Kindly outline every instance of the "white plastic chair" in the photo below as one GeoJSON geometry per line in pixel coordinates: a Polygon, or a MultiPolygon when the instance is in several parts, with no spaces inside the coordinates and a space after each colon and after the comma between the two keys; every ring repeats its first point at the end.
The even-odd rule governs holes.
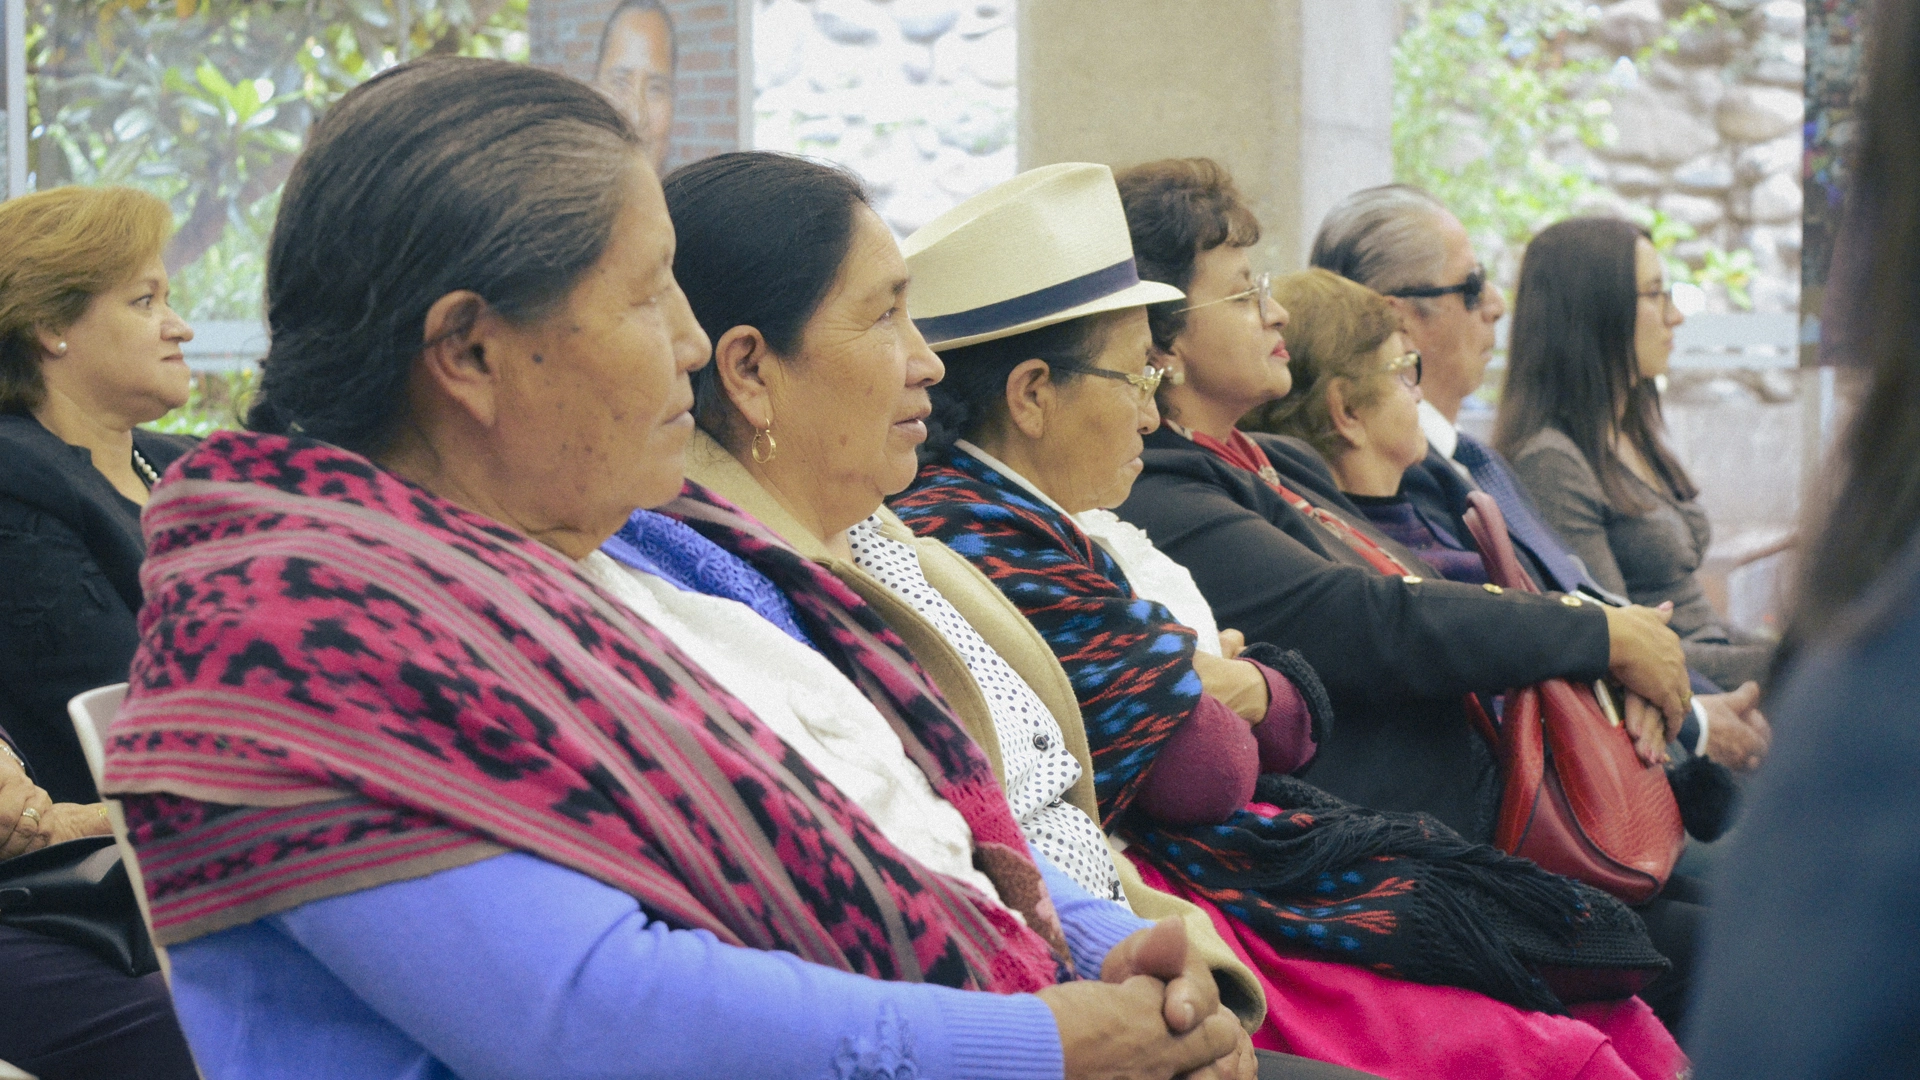
{"type": "MultiPolygon", "coordinates": [[[[88,691],[73,698],[69,704],[70,716],[97,787],[104,783],[104,743],[107,730],[126,697],[129,684],[122,682],[88,691]]],[[[122,807],[118,799],[102,798],[144,922],[152,938],[152,923],[144,881],[134,849],[130,843],[122,807]]],[[[171,974],[168,956],[155,939],[154,946],[162,973],[170,984],[171,974]]]]}
{"type": "MultiPolygon", "coordinates": [[[[122,682],[83,693],[70,700],[69,713],[97,787],[104,785],[104,744],[108,728],[126,698],[129,684],[122,682]]],[[[149,933],[163,977],[171,987],[171,969],[168,954],[153,935],[153,927],[144,880],[135,851],[130,842],[120,800],[102,797],[143,921],[149,933]]],[[[0,1080],[19,1080],[1,1069],[0,1080]]]]}

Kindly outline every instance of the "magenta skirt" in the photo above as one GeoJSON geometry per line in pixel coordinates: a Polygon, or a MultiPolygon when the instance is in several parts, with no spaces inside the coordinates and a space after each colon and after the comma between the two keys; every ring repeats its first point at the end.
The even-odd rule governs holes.
{"type": "Polygon", "coordinates": [[[1193,902],[1209,915],[1221,936],[1262,983],[1269,1003],[1265,1023],[1251,1038],[1255,1047],[1339,1064],[1393,1080],[1450,1080],[1461,1077],[1553,1080],[1674,1080],[1689,1067],[1684,1053],[1649,1008],[1638,998],[1573,1006],[1571,1017],[1524,1011],[1470,990],[1403,981],[1358,967],[1280,952],[1246,924],[1231,919],[1206,899],[1170,880],[1131,851],[1127,852],[1148,885],[1193,902]]]}

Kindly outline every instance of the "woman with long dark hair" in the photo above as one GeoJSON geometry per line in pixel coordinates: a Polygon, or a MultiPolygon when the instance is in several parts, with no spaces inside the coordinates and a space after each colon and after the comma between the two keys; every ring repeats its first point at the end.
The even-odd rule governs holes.
{"type": "Polygon", "coordinates": [[[1912,331],[1920,303],[1920,189],[1911,180],[1920,168],[1920,5],[1883,1],[1872,26],[1864,150],[1855,173],[1851,212],[1875,245],[1863,290],[1834,299],[1853,311],[1848,323],[1865,330],[1871,367],[1866,396],[1841,443],[1823,521],[1812,530],[1768,708],[1780,732],[1768,771],[1755,784],[1742,830],[1725,859],[1691,1041],[1699,1053],[1699,1077],[1888,1078],[1912,1075],[1920,999],[1920,949],[1913,931],[1920,895],[1920,671],[1920,408],[1920,369],[1912,331]]]}
{"type": "Polygon", "coordinates": [[[1646,230],[1623,220],[1597,217],[1562,221],[1539,234],[1525,252],[1514,311],[1508,369],[1494,440],[1553,527],[1601,585],[1644,605],[1674,604],[1670,627],[1681,636],[1689,666],[1728,689],[1759,679],[1771,657],[1770,644],[1726,625],[1706,596],[1697,574],[1711,539],[1711,526],[1697,499],[1699,490],[1665,440],[1656,379],[1667,371],[1675,329],[1684,319],[1673,303],[1658,254],[1646,230]]]}

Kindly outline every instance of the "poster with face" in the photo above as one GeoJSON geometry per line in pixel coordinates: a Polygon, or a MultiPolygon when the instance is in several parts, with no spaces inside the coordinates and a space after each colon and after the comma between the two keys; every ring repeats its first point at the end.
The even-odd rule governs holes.
{"type": "Polygon", "coordinates": [[[655,169],[663,173],[681,164],[739,146],[739,56],[736,5],[710,0],[528,0],[531,62],[581,79],[605,94],[634,126],[655,169]]]}
{"type": "Polygon", "coordinates": [[[622,0],[602,27],[592,84],[612,99],[641,135],[657,171],[664,164],[670,141],[673,123],[676,57],[674,29],[671,17],[660,0],[622,0]]]}

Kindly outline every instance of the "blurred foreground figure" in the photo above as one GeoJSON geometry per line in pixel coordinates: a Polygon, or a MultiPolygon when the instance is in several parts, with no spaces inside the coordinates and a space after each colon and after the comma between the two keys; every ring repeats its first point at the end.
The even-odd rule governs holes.
{"type": "Polygon", "coordinates": [[[1920,546],[1914,539],[1920,516],[1920,364],[1914,357],[1911,326],[1920,289],[1920,190],[1911,181],[1920,160],[1920,6],[1883,1],[1875,12],[1869,82],[1868,131],[1855,191],[1873,200],[1879,228],[1863,324],[1873,370],[1867,397],[1842,444],[1826,527],[1806,552],[1800,591],[1768,711],[1778,722],[1779,739],[1724,870],[1691,1041],[1700,1077],[1889,1077],[1914,1075],[1920,1050],[1920,944],[1912,930],[1920,905],[1920,675],[1920,546]]]}

